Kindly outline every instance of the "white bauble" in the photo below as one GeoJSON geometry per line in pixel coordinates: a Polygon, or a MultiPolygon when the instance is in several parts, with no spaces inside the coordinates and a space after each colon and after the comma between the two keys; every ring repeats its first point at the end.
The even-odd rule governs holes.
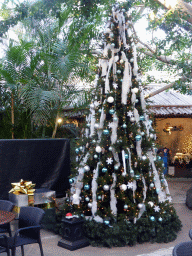
{"type": "Polygon", "coordinates": [[[130,119],[131,122],[134,122],[135,120],[134,116],[133,118],[132,116],[130,119]]]}
{"type": "Polygon", "coordinates": [[[120,189],[124,191],[127,189],[127,185],[126,184],[122,184],[121,186],[120,184],[120,189]]]}
{"type": "Polygon", "coordinates": [[[87,171],[91,170],[90,169],[90,167],[88,166],[84,166],[84,170],[87,171]]]}
{"type": "Polygon", "coordinates": [[[101,153],[102,149],[100,146],[96,146],[95,150],[97,153],[101,153]]]}
{"type": "Polygon", "coordinates": [[[88,207],[91,208],[92,208],[92,203],[88,203],[88,207]]]}
{"type": "Polygon", "coordinates": [[[124,61],[122,58],[120,61],[121,64],[125,62],[124,61]]]}
{"type": "Polygon", "coordinates": [[[143,208],[144,205],[141,203],[139,203],[138,206],[139,209],[143,208]]]}
{"type": "Polygon", "coordinates": [[[113,103],[114,101],[114,99],[111,95],[109,98],[108,96],[107,102],[109,103],[113,103]]]}
{"type": "Polygon", "coordinates": [[[132,92],[137,93],[138,93],[139,89],[138,88],[134,88],[133,87],[132,92]]]}
{"type": "Polygon", "coordinates": [[[142,160],[146,160],[147,158],[144,154],[142,157],[142,160]]]}
{"type": "Polygon", "coordinates": [[[94,108],[95,106],[92,102],[90,105],[90,108],[94,108]]]}
{"type": "Polygon", "coordinates": [[[109,190],[109,185],[104,185],[103,188],[106,192],[107,191],[109,190]]]}
{"type": "Polygon", "coordinates": [[[154,134],[151,133],[149,136],[150,138],[154,138],[154,134]]]}
{"type": "Polygon", "coordinates": [[[99,128],[99,124],[97,123],[95,123],[94,126],[97,130],[99,128]]]}

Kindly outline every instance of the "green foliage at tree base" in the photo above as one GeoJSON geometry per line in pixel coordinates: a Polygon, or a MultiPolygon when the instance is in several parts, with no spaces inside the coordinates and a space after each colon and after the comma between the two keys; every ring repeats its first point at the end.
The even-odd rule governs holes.
{"type": "MultiPolygon", "coordinates": [[[[150,216],[147,215],[147,212],[144,213],[141,218],[134,223],[134,220],[130,220],[122,219],[118,221],[112,220],[114,221],[110,225],[106,225],[102,223],[97,222],[94,220],[85,220],[84,227],[84,232],[89,241],[92,246],[103,247],[113,247],[132,246],[137,243],[152,242],[163,243],[167,243],[172,241],[176,239],[177,233],[181,230],[182,224],[178,217],[174,208],[170,206],[170,210],[166,209],[164,216],[162,216],[162,221],[159,221],[156,217],[155,221],[151,221],[150,216]]],[[[58,234],[62,235],[62,226],[61,219],[65,216],[64,212],[71,212],[72,209],[67,206],[64,211],[57,211],[53,213],[49,212],[50,216],[44,222],[44,227],[58,234]]]]}
{"type": "Polygon", "coordinates": [[[177,236],[177,232],[181,230],[182,224],[175,212],[171,215],[167,213],[165,217],[162,222],[155,221],[151,221],[150,218],[144,215],[135,223],[129,222],[125,220],[121,220],[120,222],[115,223],[111,226],[103,225],[105,224],[95,222],[94,220],[90,221],[85,221],[84,227],[86,236],[89,240],[89,241],[92,246],[105,247],[119,247],[128,245],[132,246],[137,243],[152,242],[163,243],[167,243],[175,240],[177,236]]]}

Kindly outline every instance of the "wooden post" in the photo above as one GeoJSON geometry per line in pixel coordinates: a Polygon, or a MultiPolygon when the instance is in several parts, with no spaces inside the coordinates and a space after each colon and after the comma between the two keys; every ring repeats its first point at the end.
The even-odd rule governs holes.
{"type": "Polygon", "coordinates": [[[57,130],[58,124],[57,120],[58,118],[58,114],[57,114],[55,122],[55,126],[52,134],[52,138],[56,138],[55,137],[57,130]]]}

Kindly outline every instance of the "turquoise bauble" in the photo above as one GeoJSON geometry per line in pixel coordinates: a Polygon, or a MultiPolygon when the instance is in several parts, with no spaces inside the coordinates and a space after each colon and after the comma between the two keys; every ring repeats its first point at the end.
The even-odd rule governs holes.
{"type": "Polygon", "coordinates": [[[128,159],[129,157],[129,155],[127,154],[125,154],[125,159],[128,159]]]}
{"type": "Polygon", "coordinates": [[[114,116],[113,121],[117,121],[118,119],[119,118],[115,117],[114,116]]]}
{"type": "Polygon", "coordinates": [[[94,157],[96,160],[98,157],[98,155],[95,154],[94,157]]]}
{"type": "Polygon", "coordinates": [[[136,180],[137,179],[140,179],[140,175],[135,175],[136,180]]]}
{"type": "Polygon", "coordinates": [[[109,133],[109,130],[105,129],[104,131],[103,129],[103,134],[106,135],[110,134],[109,133]]]}
{"type": "Polygon", "coordinates": [[[124,209],[128,209],[128,205],[126,203],[124,206],[124,209]]]}
{"type": "Polygon", "coordinates": [[[157,188],[156,191],[157,194],[159,194],[160,189],[157,188]]]}
{"type": "Polygon", "coordinates": [[[158,220],[161,222],[163,221],[161,220],[163,220],[160,216],[158,220]]]}
{"type": "Polygon", "coordinates": [[[108,220],[104,220],[104,224],[107,225],[111,224],[110,223],[110,221],[108,220]]]}
{"type": "Polygon", "coordinates": [[[143,132],[141,132],[141,136],[144,136],[146,134],[143,132]]]}
{"type": "Polygon", "coordinates": [[[83,148],[81,145],[79,148],[82,152],[83,148]]]}
{"type": "Polygon", "coordinates": [[[144,116],[140,116],[140,120],[143,121],[145,120],[145,117],[144,116]]]}
{"type": "Polygon", "coordinates": [[[157,160],[161,161],[160,160],[162,159],[161,156],[157,156],[157,160]]]}
{"type": "Polygon", "coordinates": [[[102,109],[99,109],[98,112],[101,113],[102,111],[102,109]]]}
{"type": "Polygon", "coordinates": [[[79,149],[77,147],[75,150],[76,153],[79,153],[79,149]]]}
{"type": "Polygon", "coordinates": [[[97,199],[98,197],[98,200],[100,200],[102,199],[101,195],[98,195],[97,199]]]}
{"type": "Polygon", "coordinates": [[[154,183],[151,183],[150,186],[152,189],[154,187],[154,183]]]}
{"type": "Polygon", "coordinates": [[[85,201],[89,202],[90,200],[90,198],[89,197],[85,197],[85,201]]]}
{"type": "Polygon", "coordinates": [[[113,148],[110,146],[109,149],[109,151],[112,151],[113,148]]]}
{"type": "Polygon", "coordinates": [[[150,219],[151,221],[155,221],[155,217],[153,216],[151,216],[150,219]]]}
{"type": "Polygon", "coordinates": [[[75,181],[71,178],[70,177],[69,182],[70,184],[74,182],[75,181]]]}
{"type": "Polygon", "coordinates": [[[136,141],[140,141],[141,139],[141,135],[136,135],[135,137],[136,141]]]}
{"type": "Polygon", "coordinates": [[[121,74],[121,70],[117,70],[116,72],[117,74],[121,74]]]}
{"type": "Polygon", "coordinates": [[[105,167],[103,168],[102,169],[103,174],[104,173],[107,172],[107,168],[105,167]]]}
{"type": "Polygon", "coordinates": [[[127,128],[127,125],[124,123],[122,126],[124,129],[127,128]]]}
{"type": "Polygon", "coordinates": [[[118,170],[119,168],[118,164],[117,166],[116,164],[114,167],[115,170],[118,170]]]}
{"type": "Polygon", "coordinates": [[[114,114],[115,112],[115,110],[114,109],[110,109],[109,112],[110,114],[114,114]]]}
{"type": "Polygon", "coordinates": [[[88,127],[92,126],[88,123],[87,126],[88,127]]]}
{"type": "Polygon", "coordinates": [[[84,188],[85,190],[89,190],[90,189],[90,185],[86,184],[85,183],[84,188]]]}

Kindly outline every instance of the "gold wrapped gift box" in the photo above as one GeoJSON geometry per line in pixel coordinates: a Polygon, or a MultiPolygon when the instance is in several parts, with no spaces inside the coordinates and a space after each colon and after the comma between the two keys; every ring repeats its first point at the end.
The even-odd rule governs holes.
{"type": "Polygon", "coordinates": [[[41,188],[43,189],[34,189],[35,184],[34,184],[30,181],[26,181],[20,180],[20,182],[16,183],[11,183],[12,187],[12,188],[9,192],[9,200],[14,203],[15,206],[13,210],[17,215],[18,216],[20,211],[20,207],[25,206],[31,206],[38,205],[38,207],[45,209],[53,208],[55,205],[55,201],[56,195],[55,191],[54,191],[47,189],[41,188]]]}

